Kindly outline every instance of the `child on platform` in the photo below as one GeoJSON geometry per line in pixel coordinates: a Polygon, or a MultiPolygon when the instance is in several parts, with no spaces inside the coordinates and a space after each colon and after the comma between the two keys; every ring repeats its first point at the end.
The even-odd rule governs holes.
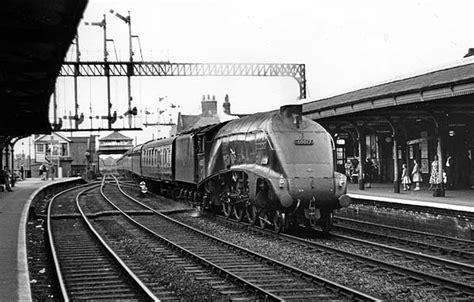
{"type": "Polygon", "coordinates": [[[403,164],[402,167],[402,180],[403,190],[405,191],[410,190],[411,179],[410,178],[407,171],[407,167],[406,164],[403,164]]]}

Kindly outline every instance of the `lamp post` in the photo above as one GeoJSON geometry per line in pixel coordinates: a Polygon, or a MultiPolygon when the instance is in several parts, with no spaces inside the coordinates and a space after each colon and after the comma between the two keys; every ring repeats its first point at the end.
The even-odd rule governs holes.
{"type": "Polygon", "coordinates": [[[129,37],[129,62],[127,65],[127,76],[128,98],[128,111],[127,111],[129,127],[131,128],[132,126],[132,113],[131,102],[133,98],[132,99],[131,92],[131,77],[133,74],[133,54],[134,56],[132,45],[131,19],[130,12],[129,10],[128,12],[128,16],[126,17],[118,13],[111,9],[110,12],[123,21],[127,24],[128,24],[129,37]]]}

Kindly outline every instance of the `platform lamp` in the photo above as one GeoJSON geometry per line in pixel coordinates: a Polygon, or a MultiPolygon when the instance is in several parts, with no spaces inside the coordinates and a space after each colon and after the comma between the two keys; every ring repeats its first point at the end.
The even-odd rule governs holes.
{"type": "Polygon", "coordinates": [[[103,28],[103,36],[104,58],[104,70],[107,81],[107,97],[108,107],[107,105],[108,111],[107,117],[108,121],[108,127],[110,130],[111,126],[111,110],[110,89],[110,68],[108,62],[107,64],[108,59],[107,42],[108,41],[107,36],[106,16],[107,15],[103,14],[103,20],[99,22],[85,22],[85,25],[90,26],[98,26],[103,28]]]}
{"type": "Polygon", "coordinates": [[[132,41],[131,20],[130,11],[128,11],[128,16],[124,16],[116,12],[112,9],[110,9],[110,13],[116,16],[116,17],[120,19],[128,25],[129,36],[128,34],[129,42],[129,62],[127,65],[127,75],[128,97],[128,111],[127,111],[129,127],[131,128],[132,126],[132,109],[131,104],[133,97],[132,99],[131,92],[131,77],[133,74],[133,56],[134,54],[132,46],[132,41]]]}

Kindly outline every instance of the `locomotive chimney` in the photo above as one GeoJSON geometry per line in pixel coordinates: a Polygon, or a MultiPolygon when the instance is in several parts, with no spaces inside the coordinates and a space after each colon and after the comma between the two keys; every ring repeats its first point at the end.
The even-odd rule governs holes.
{"type": "Polygon", "coordinates": [[[285,105],[280,107],[280,115],[284,121],[287,121],[293,124],[299,129],[302,118],[302,105],[285,105]]]}

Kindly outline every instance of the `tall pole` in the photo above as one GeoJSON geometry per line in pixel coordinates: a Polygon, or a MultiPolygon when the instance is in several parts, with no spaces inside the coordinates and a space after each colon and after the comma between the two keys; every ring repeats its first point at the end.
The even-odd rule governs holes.
{"type": "Polygon", "coordinates": [[[53,94],[53,115],[54,125],[57,125],[57,100],[56,89],[54,89],[53,94]]]}
{"type": "Polygon", "coordinates": [[[131,22],[131,18],[130,11],[128,11],[128,15],[127,19],[128,21],[129,35],[129,59],[130,63],[128,67],[127,74],[128,94],[128,118],[129,126],[131,129],[132,125],[131,102],[132,101],[131,90],[131,77],[133,73],[133,56],[132,41],[131,22]]]}
{"type": "Polygon", "coordinates": [[[105,73],[107,81],[107,106],[108,112],[107,116],[108,124],[108,128],[110,129],[112,124],[111,121],[111,109],[110,88],[110,74],[108,62],[107,42],[106,25],[106,16],[107,15],[103,14],[103,21],[104,41],[104,55],[105,69],[105,73]]]}
{"type": "Polygon", "coordinates": [[[134,53],[133,52],[132,41],[131,18],[130,11],[128,11],[128,16],[126,17],[116,12],[112,9],[109,11],[128,25],[129,37],[128,35],[129,41],[129,62],[127,65],[127,76],[128,98],[128,111],[127,111],[129,127],[131,128],[132,126],[132,111],[131,102],[133,98],[132,99],[131,92],[131,77],[133,74],[133,57],[134,53]]]}
{"type": "MultiPolygon", "coordinates": [[[[77,78],[79,74],[79,65],[78,63],[75,67],[74,74],[74,91],[75,109],[75,113],[74,117],[75,123],[75,129],[78,129],[79,124],[78,107],[79,107],[78,102],[78,85],[77,78]]],[[[76,62],[79,63],[80,59],[79,42],[79,38],[77,33],[76,38],[76,62]]]]}

